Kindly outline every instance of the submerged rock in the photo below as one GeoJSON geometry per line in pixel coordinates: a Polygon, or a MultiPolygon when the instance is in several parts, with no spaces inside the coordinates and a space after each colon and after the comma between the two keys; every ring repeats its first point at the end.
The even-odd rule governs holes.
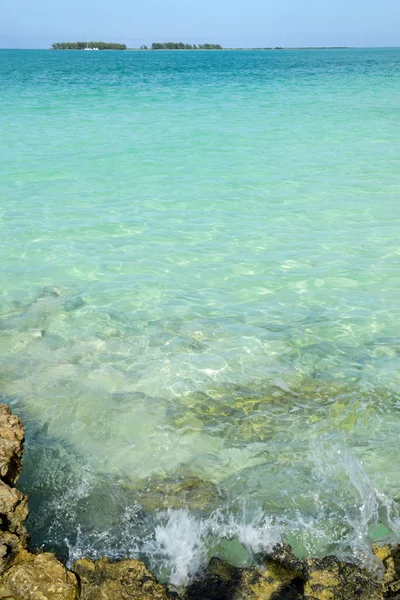
{"type": "Polygon", "coordinates": [[[156,510],[168,508],[177,509],[184,508],[188,508],[192,510],[201,510],[216,504],[218,500],[221,500],[221,494],[216,485],[211,482],[203,480],[195,476],[180,476],[173,478],[158,479],[154,478],[146,482],[142,489],[138,489],[135,493],[135,498],[145,510],[156,510]]]}
{"type": "MultiPolygon", "coordinates": [[[[326,411],[336,411],[340,414],[347,405],[354,391],[349,385],[318,381],[308,378],[304,378],[288,383],[280,379],[251,388],[229,383],[212,386],[206,390],[187,393],[173,399],[169,413],[174,426],[181,428],[206,429],[210,432],[223,432],[223,438],[235,443],[242,442],[246,443],[269,440],[276,434],[282,414],[299,409],[299,403],[303,413],[308,413],[311,422],[322,420],[325,413],[316,414],[315,405],[323,406],[327,403],[326,411]],[[337,400],[332,406],[332,398],[337,400]]],[[[358,415],[346,413],[340,421],[344,429],[353,427],[358,415]]],[[[338,418],[335,412],[332,417],[338,418]]]]}
{"type": "Polygon", "coordinates": [[[79,577],[81,588],[81,600],[168,600],[165,588],[157,582],[155,577],[142,562],[132,559],[121,560],[117,562],[111,562],[106,559],[95,561],[83,559],[73,564],[73,570],[79,577]]]}
{"type": "Polygon", "coordinates": [[[77,296],[78,297],[73,297],[66,300],[64,303],[63,307],[65,312],[71,312],[77,310],[85,305],[85,303],[81,297],[77,296]]]}

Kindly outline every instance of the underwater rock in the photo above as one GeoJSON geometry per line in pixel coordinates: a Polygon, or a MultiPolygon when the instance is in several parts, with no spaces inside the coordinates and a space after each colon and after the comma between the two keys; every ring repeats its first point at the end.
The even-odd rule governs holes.
{"type": "Polygon", "coordinates": [[[223,438],[235,442],[264,440],[270,438],[272,430],[269,412],[271,408],[278,401],[273,396],[258,392],[227,387],[226,389],[211,390],[209,394],[202,392],[193,392],[174,399],[169,414],[174,427],[181,429],[188,427],[196,430],[218,431],[219,436],[223,430],[223,438]]]}
{"type": "Polygon", "coordinates": [[[37,299],[40,299],[44,297],[68,297],[77,296],[79,292],[76,288],[69,288],[62,286],[45,286],[42,291],[38,296],[37,299]]]}
{"type": "MultiPolygon", "coordinates": [[[[343,384],[322,383],[308,378],[303,378],[291,384],[279,379],[259,386],[249,387],[226,383],[212,386],[206,390],[187,393],[173,399],[169,413],[174,426],[181,427],[205,428],[209,431],[217,431],[220,436],[223,430],[223,439],[238,442],[265,441],[273,437],[277,429],[277,422],[283,415],[291,410],[297,410],[300,402],[302,411],[309,412],[311,420],[321,420],[315,413],[315,402],[319,406],[331,403],[331,398],[342,399],[343,395],[351,394],[351,388],[343,384]]],[[[343,418],[349,419],[348,427],[351,427],[355,417],[347,414],[343,418]]],[[[342,402],[337,410],[343,410],[342,402]]],[[[334,404],[331,410],[336,408],[334,404]]]]}
{"type": "Polygon", "coordinates": [[[81,297],[77,296],[78,297],[73,297],[66,300],[64,303],[63,307],[65,312],[71,312],[77,310],[85,305],[85,303],[81,297]]]}
{"type": "Polygon", "coordinates": [[[20,558],[23,562],[19,562],[6,571],[0,580],[0,599],[15,600],[76,600],[79,596],[79,589],[77,579],[75,575],[67,570],[52,554],[46,553],[35,555],[25,551],[20,558]]]}
{"type": "Polygon", "coordinates": [[[176,478],[154,479],[147,482],[144,488],[137,490],[135,498],[145,510],[156,510],[168,508],[176,509],[187,508],[194,510],[199,510],[204,509],[214,504],[221,499],[221,494],[216,485],[208,481],[205,481],[195,476],[184,476],[176,478]]]}
{"type": "Polygon", "coordinates": [[[142,562],[134,559],[121,560],[117,562],[111,562],[105,559],[95,561],[83,559],[76,562],[72,567],[74,572],[78,575],[81,587],[81,600],[167,600],[167,595],[164,587],[158,583],[155,577],[142,562]]]}

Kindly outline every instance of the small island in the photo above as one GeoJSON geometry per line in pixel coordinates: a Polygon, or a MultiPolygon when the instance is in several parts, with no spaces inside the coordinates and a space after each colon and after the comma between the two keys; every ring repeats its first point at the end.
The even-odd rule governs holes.
{"type": "MultiPolygon", "coordinates": [[[[221,50],[222,46],[218,44],[211,44],[207,43],[196,45],[195,43],[194,45],[180,42],[166,42],[162,43],[156,42],[152,43],[151,50],[221,50]]],[[[142,46],[141,49],[149,49],[145,46],[142,46]]]]}
{"type": "Polygon", "coordinates": [[[61,42],[52,44],[52,49],[57,50],[126,50],[126,45],[124,44],[113,43],[103,42],[61,42]]]}

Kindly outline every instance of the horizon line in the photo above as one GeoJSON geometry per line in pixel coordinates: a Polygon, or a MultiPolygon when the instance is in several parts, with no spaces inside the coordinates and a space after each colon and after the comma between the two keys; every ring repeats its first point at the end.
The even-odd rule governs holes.
{"type": "MultiPolygon", "coordinates": [[[[314,45],[312,46],[242,46],[222,47],[221,50],[290,50],[323,49],[395,49],[400,48],[400,45],[364,46],[354,45],[356,46],[348,45],[327,46],[319,45],[314,45]]],[[[0,50],[27,50],[31,51],[38,50],[54,50],[50,47],[32,48],[20,48],[0,47],[0,50]]],[[[147,51],[139,47],[126,47],[127,50],[130,50],[147,51]]],[[[151,47],[146,50],[155,52],[164,51],[170,51],[166,49],[153,50],[151,47]]],[[[171,49],[171,51],[175,51],[180,49],[171,49]]],[[[112,42],[116,44],[120,42],[112,42]]],[[[189,51],[183,49],[181,51],[189,51]]]]}

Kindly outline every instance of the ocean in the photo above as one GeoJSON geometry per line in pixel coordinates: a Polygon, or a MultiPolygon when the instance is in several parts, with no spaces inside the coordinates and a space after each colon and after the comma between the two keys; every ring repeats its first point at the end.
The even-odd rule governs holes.
{"type": "Polygon", "coordinates": [[[29,495],[31,545],[56,551],[70,562],[82,556],[140,557],[164,580],[184,584],[214,555],[238,565],[252,564],[282,539],[292,544],[298,556],[332,554],[378,570],[370,548],[373,541],[400,541],[400,471],[398,467],[400,424],[400,49],[339,49],[335,50],[134,52],[0,51],[0,395],[23,420],[27,428],[21,489],[29,495]]]}

